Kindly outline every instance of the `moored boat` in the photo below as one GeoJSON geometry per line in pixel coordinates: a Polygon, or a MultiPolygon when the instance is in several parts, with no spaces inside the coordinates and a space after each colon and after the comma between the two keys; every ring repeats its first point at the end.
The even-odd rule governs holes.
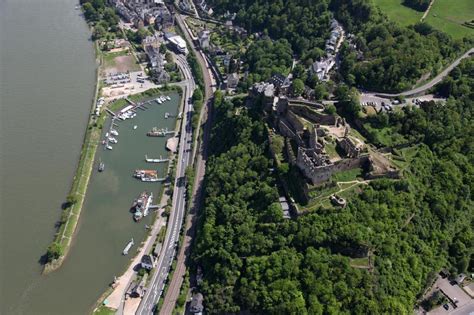
{"type": "Polygon", "coordinates": [[[134,240],[132,237],[131,239],[127,244],[122,253],[123,255],[127,255],[129,251],[134,244],[134,240]]]}

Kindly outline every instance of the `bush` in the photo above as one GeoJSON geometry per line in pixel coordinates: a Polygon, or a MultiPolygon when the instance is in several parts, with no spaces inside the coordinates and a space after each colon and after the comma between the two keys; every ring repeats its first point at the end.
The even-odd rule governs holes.
{"type": "Polygon", "coordinates": [[[63,249],[61,245],[57,242],[54,242],[48,247],[46,255],[47,259],[47,262],[51,262],[56,259],[57,259],[63,255],[63,249]]]}

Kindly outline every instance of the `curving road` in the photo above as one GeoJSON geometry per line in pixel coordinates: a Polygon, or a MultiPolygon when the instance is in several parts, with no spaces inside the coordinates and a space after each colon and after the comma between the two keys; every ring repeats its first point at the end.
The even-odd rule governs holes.
{"type": "Polygon", "coordinates": [[[371,94],[381,97],[391,98],[399,96],[415,96],[420,94],[430,89],[435,85],[442,81],[442,79],[448,75],[462,60],[471,56],[474,54],[474,48],[472,48],[464,54],[458,58],[440,73],[429,82],[417,88],[407,91],[395,94],[371,92],[371,94]]]}
{"type": "Polygon", "coordinates": [[[190,69],[185,57],[181,56],[177,56],[176,61],[183,73],[187,84],[184,90],[184,105],[181,128],[175,181],[174,186],[172,202],[172,208],[169,219],[166,235],[163,244],[163,248],[157,263],[155,270],[145,294],[136,313],[140,315],[151,314],[158,300],[162,294],[166,279],[168,278],[169,271],[176,252],[176,249],[185,212],[186,196],[186,188],[182,180],[184,178],[186,167],[192,164],[191,150],[192,136],[191,114],[192,106],[189,101],[195,88],[195,83],[190,69]]]}

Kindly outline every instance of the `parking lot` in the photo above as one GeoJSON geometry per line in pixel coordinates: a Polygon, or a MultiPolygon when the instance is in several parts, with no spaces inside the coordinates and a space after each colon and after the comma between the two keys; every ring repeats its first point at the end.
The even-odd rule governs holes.
{"type": "Polygon", "coordinates": [[[107,101],[112,101],[112,100],[125,97],[131,94],[134,94],[142,92],[151,88],[156,88],[161,86],[157,85],[147,78],[143,72],[144,71],[137,71],[135,72],[131,72],[127,74],[121,74],[113,76],[108,76],[106,80],[109,85],[105,86],[102,91],[103,96],[105,97],[107,101]]]}
{"type": "Polygon", "coordinates": [[[443,305],[436,308],[427,313],[430,315],[459,314],[469,314],[474,311],[474,302],[467,293],[466,293],[456,284],[451,284],[447,278],[443,278],[439,277],[435,283],[433,287],[440,290],[450,301],[450,303],[447,303],[447,307],[443,305]],[[454,306],[455,303],[456,309],[454,306]]]}
{"type": "Polygon", "coordinates": [[[373,106],[377,112],[384,111],[388,111],[392,110],[397,107],[401,107],[409,105],[417,106],[422,102],[428,101],[443,102],[446,100],[442,98],[437,98],[432,95],[419,96],[421,97],[406,98],[402,103],[396,100],[392,100],[387,98],[383,98],[369,93],[362,93],[360,96],[360,102],[362,106],[373,106]]]}

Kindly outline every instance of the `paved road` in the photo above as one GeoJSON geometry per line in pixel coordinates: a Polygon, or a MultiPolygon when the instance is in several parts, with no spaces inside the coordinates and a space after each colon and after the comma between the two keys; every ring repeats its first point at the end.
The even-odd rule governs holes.
{"type": "Polygon", "coordinates": [[[474,54],[474,48],[472,48],[457,59],[450,65],[429,82],[417,88],[407,91],[395,94],[385,93],[378,93],[374,92],[370,93],[381,97],[385,97],[392,98],[398,96],[407,96],[418,95],[433,87],[435,85],[442,81],[442,79],[448,75],[450,71],[451,71],[464,59],[474,54]]]}
{"type": "Polygon", "coordinates": [[[178,255],[176,269],[173,275],[161,308],[160,314],[165,315],[171,314],[174,309],[183,282],[183,278],[186,272],[186,261],[189,257],[197,223],[197,213],[202,204],[203,190],[203,183],[207,158],[208,144],[212,123],[212,117],[210,114],[212,103],[211,98],[213,94],[212,87],[212,79],[211,75],[207,69],[207,64],[201,54],[196,48],[190,38],[189,30],[183,22],[182,16],[177,16],[176,19],[183,30],[188,42],[191,43],[191,49],[197,57],[199,63],[204,72],[203,74],[205,87],[204,96],[205,96],[204,103],[205,105],[201,111],[200,122],[203,126],[203,138],[199,148],[196,154],[196,145],[193,155],[197,154],[197,158],[195,168],[196,171],[192,198],[193,202],[191,210],[186,220],[185,232],[185,236],[183,244],[178,255]]]}
{"type": "Polygon", "coordinates": [[[182,181],[185,175],[186,167],[192,163],[191,156],[192,129],[190,116],[192,107],[189,101],[195,88],[195,84],[188,64],[183,56],[177,56],[176,62],[183,72],[185,79],[188,83],[184,91],[184,99],[185,103],[183,112],[176,172],[176,177],[174,185],[172,207],[168,223],[167,231],[163,245],[163,248],[153,275],[148,288],[136,313],[140,315],[151,314],[153,309],[161,295],[175,254],[185,210],[186,187],[182,181]]]}

